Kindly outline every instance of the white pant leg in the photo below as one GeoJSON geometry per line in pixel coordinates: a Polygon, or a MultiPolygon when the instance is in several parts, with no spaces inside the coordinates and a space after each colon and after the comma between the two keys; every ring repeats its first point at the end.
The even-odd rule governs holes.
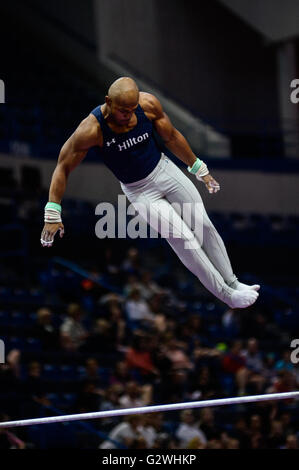
{"type": "Polygon", "coordinates": [[[161,170],[152,182],[146,184],[142,187],[128,187],[121,185],[124,192],[129,200],[140,215],[149,225],[162,234],[176,253],[184,265],[196,276],[197,276],[204,286],[218,298],[224,302],[229,304],[231,294],[233,290],[226,284],[222,276],[215,268],[198,242],[196,244],[196,248],[186,248],[186,244],[196,240],[193,233],[184,221],[167,200],[163,197],[163,193],[167,190],[167,185],[169,182],[169,177],[161,170]]]}
{"type": "MultiPolygon", "coordinates": [[[[190,202],[190,206],[192,211],[191,218],[191,226],[190,223],[190,216],[184,219],[187,225],[192,229],[196,218],[197,211],[197,220],[200,226],[200,232],[198,235],[198,240],[201,240],[202,247],[209,259],[222,276],[226,283],[230,286],[238,279],[233,272],[232,267],[223,240],[212,223],[205,209],[200,193],[192,182],[170,159],[163,169],[171,183],[167,185],[167,190],[165,194],[166,199],[171,203],[177,203],[180,205],[190,202]]],[[[186,211],[182,211],[183,215],[186,211]]]]}

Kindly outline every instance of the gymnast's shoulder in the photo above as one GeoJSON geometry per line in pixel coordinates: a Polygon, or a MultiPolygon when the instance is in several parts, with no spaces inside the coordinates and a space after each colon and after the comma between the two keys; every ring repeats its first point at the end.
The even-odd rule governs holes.
{"type": "Polygon", "coordinates": [[[161,104],[157,97],[152,94],[145,92],[140,92],[139,95],[139,103],[143,110],[150,119],[155,119],[159,118],[162,114],[163,113],[161,104]]]}
{"type": "Polygon", "coordinates": [[[88,116],[81,121],[76,131],[76,133],[80,135],[82,139],[89,143],[91,145],[101,145],[103,139],[101,127],[99,122],[95,116],[91,112],[88,116]]]}

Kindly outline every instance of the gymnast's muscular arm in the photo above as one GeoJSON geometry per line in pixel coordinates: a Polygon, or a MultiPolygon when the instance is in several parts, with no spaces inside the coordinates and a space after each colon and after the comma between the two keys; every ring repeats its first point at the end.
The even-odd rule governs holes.
{"type": "MultiPolygon", "coordinates": [[[[166,113],[164,112],[161,104],[155,96],[148,93],[140,93],[142,96],[141,101],[141,105],[148,117],[152,120],[154,127],[168,149],[188,166],[192,167],[197,158],[184,136],[174,127],[166,113]]],[[[211,183],[218,185],[218,184],[210,174],[202,177],[202,179],[209,191],[211,183]]]]}
{"type": "MultiPolygon", "coordinates": [[[[49,202],[60,204],[65,191],[69,174],[75,169],[84,158],[90,148],[97,145],[101,146],[103,140],[100,126],[96,118],[91,114],[81,122],[75,131],[64,144],[61,149],[56,167],[53,173],[49,193],[49,202]]],[[[41,236],[42,245],[50,247],[54,241],[54,237],[58,230],[60,231],[60,235],[62,238],[64,231],[64,227],[62,223],[45,223],[41,236]]]]}

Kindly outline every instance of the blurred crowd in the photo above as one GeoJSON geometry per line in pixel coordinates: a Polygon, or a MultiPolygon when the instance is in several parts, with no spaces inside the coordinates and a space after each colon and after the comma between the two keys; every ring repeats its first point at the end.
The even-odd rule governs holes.
{"type": "MultiPolygon", "coordinates": [[[[59,322],[49,306],[41,306],[36,313],[36,321],[30,334],[39,339],[48,363],[52,354],[60,355],[62,360],[72,358],[80,366],[65,390],[72,394],[72,399],[59,410],[63,413],[76,413],[137,407],[161,403],[171,403],[298,390],[299,381],[299,367],[290,360],[290,350],[279,347],[279,332],[269,329],[261,312],[250,310],[251,320],[240,311],[228,309],[222,305],[218,322],[224,339],[219,342],[219,336],[211,336],[206,317],[182,307],[180,316],[172,306],[179,305],[179,296],[171,288],[159,285],[148,270],[141,269],[140,254],[136,248],[131,248],[120,267],[109,261],[109,251],[99,274],[108,273],[114,279],[122,273],[122,295],[107,291],[98,295],[98,311],[91,316],[79,302],[69,302],[59,316],[59,322]],[[277,348],[263,350],[264,338],[272,335],[277,348]],[[116,354],[114,362],[107,365],[104,358],[116,354]]],[[[94,429],[103,433],[93,443],[103,449],[122,447],[130,448],[201,449],[299,449],[299,418],[294,399],[281,402],[265,402],[224,408],[187,409],[180,412],[133,415],[123,418],[107,418],[93,422],[94,429]]],[[[1,421],[23,417],[36,417],[42,414],[52,415],[57,403],[52,398],[53,385],[45,373],[45,360],[36,353],[36,358],[25,361],[21,350],[11,349],[7,354],[6,363],[0,366],[0,392],[19,403],[8,413],[4,402],[0,403],[1,421]]],[[[25,430],[0,430],[0,448],[23,448],[34,446],[25,430]]],[[[89,278],[81,281],[82,292],[97,292],[97,285],[89,278]]]]}

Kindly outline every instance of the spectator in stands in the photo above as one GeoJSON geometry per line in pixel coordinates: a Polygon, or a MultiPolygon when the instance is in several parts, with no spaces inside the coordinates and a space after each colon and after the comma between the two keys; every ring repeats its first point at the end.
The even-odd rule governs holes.
{"type": "Polygon", "coordinates": [[[141,275],[140,288],[140,293],[141,297],[148,301],[152,298],[155,294],[162,295],[166,294],[166,291],[159,286],[152,278],[152,275],[150,271],[146,270],[144,270],[141,275]]]}
{"type": "Polygon", "coordinates": [[[240,444],[238,440],[230,436],[225,432],[224,431],[221,435],[221,442],[224,449],[238,449],[240,448],[240,444]]]}
{"type": "Polygon", "coordinates": [[[107,439],[98,447],[101,449],[116,449],[118,442],[122,447],[124,446],[130,448],[136,438],[142,437],[142,430],[143,420],[144,420],[142,415],[128,415],[124,421],[113,428],[109,434],[109,438],[115,442],[112,442],[107,439]]]}
{"type": "Polygon", "coordinates": [[[265,447],[265,442],[261,433],[257,432],[250,436],[250,449],[264,449],[265,447]]]}
{"type": "Polygon", "coordinates": [[[9,391],[10,387],[15,388],[19,382],[20,376],[20,363],[21,355],[20,351],[16,349],[12,349],[6,356],[6,363],[0,365],[0,386],[1,384],[0,391],[6,391],[7,386],[9,391]]]}
{"type": "Polygon", "coordinates": [[[263,367],[262,374],[268,384],[272,384],[275,380],[277,373],[274,367],[275,365],[275,354],[271,352],[267,354],[266,354],[263,360],[263,367]]]}
{"type": "MultiPolygon", "coordinates": [[[[247,349],[242,351],[242,355],[245,359],[246,368],[248,371],[247,378],[247,382],[245,392],[249,395],[260,394],[264,392],[266,382],[266,378],[264,375],[264,365],[263,361],[262,356],[259,351],[258,343],[255,338],[250,338],[247,343],[247,349]]],[[[244,375],[246,374],[244,371],[244,375]]]]}
{"type": "Polygon", "coordinates": [[[207,444],[203,444],[199,437],[195,437],[191,439],[186,447],[186,449],[203,449],[207,448],[207,444]]]}
{"type": "Polygon", "coordinates": [[[264,448],[266,444],[262,427],[262,423],[260,415],[256,414],[255,414],[250,417],[249,432],[250,444],[250,448],[254,449],[257,448],[264,448]]]}
{"type": "Polygon", "coordinates": [[[139,252],[137,248],[133,247],[131,247],[127,252],[126,258],[124,260],[122,264],[122,270],[128,273],[139,275],[141,271],[141,265],[140,261],[139,252]]]}
{"type": "Polygon", "coordinates": [[[224,448],[222,443],[220,439],[213,438],[208,441],[206,448],[209,449],[222,449],[224,448]]]}
{"type": "Polygon", "coordinates": [[[88,336],[88,333],[84,327],[82,323],[82,317],[83,313],[79,304],[73,303],[69,303],[67,310],[67,317],[63,323],[60,328],[60,334],[62,347],[67,351],[77,351],[85,342],[88,336]]]}
{"type": "Polygon", "coordinates": [[[79,413],[92,412],[99,409],[104,395],[103,391],[97,387],[97,382],[92,380],[85,380],[81,385],[81,389],[77,395],[77,399],[74,405],[74,412],[79,413]]]}
{"type": "Polygon", "coordinates": [[[250,432],[248,428],[246,420],[244,416],[237,416],[234,423],[233,432],[232,430],[233,437],[237,439],[239,443],[239,448],[242,449],[247,449],[249,448],[250,436],[250,432]]]}
{"type": "Polygon", "coordinates": [[[96,320],[94,329],[92,334],[88,336],[85,343],[81,346],[80,350],[81,352],[100,353],[113,353],[117,350],[116,343],[116,338],[115,331],[112,331],[112,327],[108,320],[104,318],[100,318],[96,320]]]}
{"type": "Polygon", "coordinates": [[[132,442],[129,447],[129,449],[147,449],[147,444],[146,439],[142,436],[137,436],[132,442]]]}
{"type": "Polygon", "coordinates": [[[46,383],[42,381],[38,375],[41,372],[38,372],[39,368],[37,363],[32,365],[31,372],[31,380],[27,379],[24,385],[24,389],[25,393],[23,397],[22,404],[22,416],[25,418],[32,418],[39,417],[48,413],[53,414],[46,409],[52,405],[47,392],[46,383]]]}
{"type": "Polygon", "coordinates": [[[202,408],[201,410],[200,417],[199,426],[202,431],[206,437],[208,441],[219,438],[221,433],[219,428],[215,423],[214,412],[215,411],[210,408],[202,408]]]}
{"type": "Polygon", "coordinates": [[[146,442],[147,448],[151,449],[155,447],[155,443],[162,441],[170,437],[163,429],[163,413],[150,413],[144,415],[144,423],[142,431],[142,434],[146,442]]]}
{"type": "Polygon", "coordinates": [[[219,362],[220,359],[221,362],[222,355],[223,355],[221,350],[217,348],[213,347],[205,347],[201,344],[201,340],[197,339],[195,343],[195,346],[193,352],[193,360],[195,361],[197,369],[201,368],[206,362],[214,364],[218,366],[219,362]]]}
{"type": "Polygon", "coordinates": [[[123,344],[126,339],[126,324],[121,306],[119,302],[114,302],[109,304],[108,309],[108,315],[107,319],[110,324],[111,335],[115,346],[115,350],[119,346],[123,344]]]}
{"type": "Polygon", "coordinates": [[[191,353],[194,348],[207,336],[202,318],[199,314],[193,314],[188,316],[186,321],[182,324],[177,325],[177,335],[178,339],[188,344],[190,353],[191,353]]]}
{"type": "Polygon", "coordinates": [[[247,384],[246,385],[245,394],[250,395],[261,394],[265,392],[266,382],[266,380],[263,374],[259,374],[249,371],[247,384]]]}
{"type": "Polygon", "coordinates": [[[293,370],[294,368],[294,366],[290,359],[291,350],[288,350],[288,349],[284,351],[283,352],[280,359],[275,363],[275,368],[277,371],[286,370],[293,370]]]}
{"type": "Polygon", "coordinates": [[[171,334],[167,335],[164,348],[165,348],[165,354],[167,358],[171,361],[171,366],[173,370],[193,370],[193,365],[191,361],[187,355],[185,351],[186,346],[184,343],[180,342],[171,334]]]}
{"type": "Polygon", "coordinates": [[[101,386],[101,382],[100,369],[98,361],[96,358],[91,357],[86,360],[85,365],[85,369],[83,373],[80,377],[81,378],[85,380],[90,380],[94,382],[97,386],[101,386]]]}
{"type": "Polygon", "coordinates": [[[294,434],[294,427],[292,424],[291,413],[286,411],[283,411],[280,416],[280,420],[282,424],[285,435],[294,434]]]}
{"type": "Polygon", "coordinates": [[[109,306],[114,305],[120,306],[121,305],[123,301],[123,297],[119,295],[114,292],[110,292],[106,294],[101,296],[98,303],[105,308],[107,308],[107,313],[108,311],[109,306]]]}
{"type": "Polygon", "coordinates": [[[101,273],[101,275],[107,277],[108,281],[117,286],[120,280],[120,268],[117,261],[114,256],[114,250],[110,247],[106,247],[103,254],[102,255],[99,259],[99,269],[101,273]]]}
{"type": "Polygon", "coordinates": [[[176,403],[188,400],[188,372],[184,370],[171,370],[161,376],[161,380],[155,386],[155,394],[156,398],[155,401],[166,403],[176,403]]]}
{"type": "Polygon", "coordinates": [[[112,385],[116,384],[124,386],[130,381],[133,379],[133,375],[131,371],[127,361],[118,361],[115,366],[115,367],[110,376],[110,384],[112,385]]]}
{"type": "Polygon", "coordinates": [[[155,366],[153,362],[152,354],[153,346],[154,339],[149,335],[141,334],[137,332],[134,335],[131,342],[126,354],[125,359],[130,371],[135,370],[139,374],[140,380],[146,381],[150,381],[156,377],[159,373],[155,366]]]}
{"type": "Polygon", "coordinates": [[[155,316],[155,318],[157,314],[164,315],[165,313],[164,309],[165,309],[164,303],[165,299],[165,296],[161,293],[156,292],[158,293],[153,293],[153,295],[147,300],[150,310],[155,316]]]}
{"type": "Polygon", "coordinates": [[[296,363],[298,364],[294,364],[293,375],[294,373],[294,379],[297,386],[299,389],[299,362],[296,363]]]}
{"type": "Polygon", "coordinates": [[[299,448],[298,438],[295,434],[291,434],[289,435],[288,435],[285,441],[285,446],[281,447],[283,448],[293,450],[298,450],[299,448]]]}
{"type": "MultiPolygon", "coordinates": [[[[103,400],[100,405],[100,410],[103,411],[117,409],[121,407],[119,401],[120,397],[124,394],[124,386],[120,384],[115,383],[104,390],[103,400]]],[[[104,418],[101,422],[102,425],[109,426],[114,423],[115,425],[119,421],[119,417],[107,417],[109,418],[104,418]]]]}
{"type": "Polygon", "coordinates": [[[53,326],[52,321],[52,313],[50,309],[45,307],[41,307],[37,312],[37,322],[33,330],[32,335],[38,338],[41,342],[43,350],[48,351],[55,351],[60,348],[59,333],[57,329],[53,326]]]}
{"type": "Polygon", "coordinates": [[[129,408],[145,406],[149,405],[152,401],[152,385],[149,384],[141,386],[134,381],[131,381],[126,385],[124,393],[119,400],[120,406],[123,408],[129,408]]]}
{"type": "Polygon", "coordinates": [[[211,374],[209,366],[202,366],[199,371],[195,370],[191,376],[189,381],[190,385],[189,391],[191,400],[204,399],[211,399],[216,398],[220,396],[222,391],[219,381],[217,379],[217,374],[211,374]]]}
{"type": "Polygon", "coordinates": [[[245,359],[245,363],[247,368],[252,371],[254,372],[261,373],[263,370],[263,366],[262,355],[260,354],[257,340],[254,338],[250,338],[247,343],[247,349],[242,352],[242,354],[245,359]]]}
{"type": "MultiPolygon", "coordinates": [[[[26,443],[17,437],[15,433],[10,430],[4,428],[0,428],[0,450],[17,449],[25,449],[26,447],[26,443]]],[[[3,413],[0,413],[0,422],[4,422],[12,420],[9,416],[3,413]]]]}
{"type": "MultiPolygon", "coordinates": [[[[274,383],[268,390],[268,392],[273,393],[281,393],[294,391],[296,390],[296,386],[295,375],[289,370],[285,370],[283,369],[278,372],[277,379],[274,383]]],[[[289,399],[287,402],[290,403],[289,399]]]]}
{"type": "Polygon", "coordinates": [[[249,370],[245,367],[246,363],[245,359],[241,353],[242,347],[242,341],[238,340],[233,342],[232,346],[229,352],[224,355],[222,362],[222,366],[225,373],[233,374],[235,378],[238,389],[238,395],[244,395],[249,376],[249,370]]]}
{"type": "Polygon", "coordinates": [[[181,449],[185,449],[189,447],[188,446],[191,440],[197,437],[204,446],[207,442],[206,436],[203,432],[199,427],[198,423],[195,419],[194,411],[186,409],[182,411],[180,415],[181,421],[178,428],[176,432],[176,436],[179,440],[181,449]]]}
{"type": "Polygon", "coordinates": [[[273,421],[272,419],[270,433],[267,439],[267,445],[266,447],[270,449],[278,449],[282,447],[285,442],[285,434],[283,428],[282,422],[278,420],[274,419],[273,421]]]}
{"type": "Polygon", "coordinates": [[[189,327],[188,321],[185,321],[177,325],[176,333],[175,335],[177,339],[184,348],[185,350],[189,355],[192,354],[194,348],[194,344],[197,343],[196,338],[197,340],[196,335],[190,326],[189,327]]]}
{"type": "Polygon", "coordinates": [[[170,359],[166,356],[166,350],[164,346],[163,345],[163,339],[161,339],[165,336],[159,336],[158,338],[156,337],[158,339],[158,343],[156,347],[152,349],[152,360],[154,365],[158,372],[158,375],[162,377],[167,375],[171,369],[172,363],[170,359]]]}
{"type": "Polygon", "coordinates": [[[37,361],[33,361],[28,364],[28,371],[26,379],[22,385],[23,397],[21,407],[22,405],[22,412],[27,416],[39,416],[41,411],[44,406],[49,406],[50,402],[47,396],[47,386],[46,382],[42,379],[42,368],[41,364],[37,361]]]}
{"type": "Polygon", "coordinates": [[[149,326],[154,323],[154,316],[149,307],[148,303],[142,299],[140,293],[138,289],[133,289],[129,295],[125,304],[125,308],[128,316],[128,319],[132,322],[136,322],[142,325],[149,326]]]}
{"type": "Polygon", "coordinates": [[[239,317],[237,311],[234,309],[227,309],[222,316],[222,325],[224,334],[226,339],[232,339],[237,337],[240,331],[240,326],[239,317]]]}
{"type": "Polygon", "coordinates": [[[267,340],[267,341],[271,340],[276,341],[279,337],[279,330],[277,331],[276,329],[266,316],[266,315],[258,311],[254,312],[255,307],[254,306],[252,311],[246,312],[244,316],[242,311],[240,324],[241,328],[241,332],[240,335],[246,337],[254,337],[260,341],[267,340]]]}
{"type": "Polygon", "coordinates": [[[167,330],[167,319],[165,314],[161,312],[157,312],[156,314],[155,312],[154,325],[154,332],[155,330],[157,334],[165,334],[167,330]]]}
{"type": "MultiPolygon", "coordinates": [[[[129,296],[132,292],[132,291],[136,289],[141,293],[141,284],[137,275],[133,274],[128,274],[127,276],[127,280],[125,285],[123,291],[126,296],[129,296]]],[[[144,296],[141,297],[145,300],[144,296]]]]}
{"type": "Polygon", "coordinates": [[[252,435],[253,434],[257,432],[262,432],[262,427],[261,416],[257,414],[254,414],[250,416],[249,431],[252,435]]]}

